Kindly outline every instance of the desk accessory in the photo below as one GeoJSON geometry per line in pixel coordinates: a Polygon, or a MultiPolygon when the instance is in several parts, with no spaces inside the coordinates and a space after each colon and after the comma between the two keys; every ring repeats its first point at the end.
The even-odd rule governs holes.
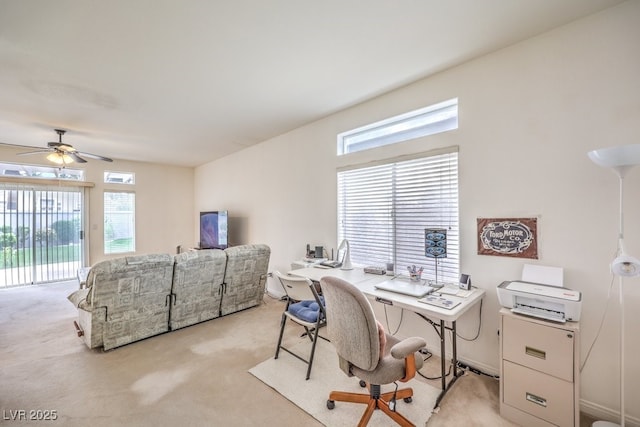
{"type": "Polygon", "coordinates": [[[459,288],[465,290],[470,290],[471,288],[471,280],[470,275],[465,274],[461,274],[460,276],[459,283],[459,288]]]}
{"type": "Polygon", "coordinates": [[[418,268],[414,265],[410,266],[406,266],[409,272],[410,280],[413,281],[420,281],[422,272],[423,272],[423,267],[418,268]]]}
{"type": "Polygon", "coordinates": [[[390,262],[386,263],[386,275],[391,276],[395,275],[394,274],[394,263],[390,262]]]}
{"type": "Polygon", "coordinates": [[[386,270],[384,268],[380,267],[372,266],[367,266],[369,267],[364,267],[364,272],[366,273],[373,274],[382,275],[386,274],[386,270]]]}
{"type": "Polygon", "coordinates": [[[341,266],[343,264],[338,260],[328,260],[320,262],[320,265],[325,267],[332,268],[336,268],[341,266]]]}

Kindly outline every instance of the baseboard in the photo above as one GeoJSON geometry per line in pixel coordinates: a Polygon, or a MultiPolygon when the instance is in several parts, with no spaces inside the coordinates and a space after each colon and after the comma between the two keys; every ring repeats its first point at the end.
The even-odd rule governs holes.
{"type": "Polygon", "coordinates": [[[469,359],[458,357],[458,361],[470,367],[472,371],[476,370],[484,374],[498,378],[499,378],[500,372],[495,367],[487,365],[481,362],[469,359]]]}
{"type": "Polygon", "coordinates": [[[269,286],[269,282],[267,282],[267,286],[265,288],[265,293],[269,296],[275,299],[279,299],[283,298],[286,294],[283,292],[281,288],[276,287],[275,289],[269,286]]]}
{"type": "MultiPolygon", "coordinates": [[[[580,411],[596,419],[618,423],[620,422],[620,412],[611,409],[595,403],[581,399],[580,402],[580,411]]],[[[634,417],[627,415],[625,419],[625,427],[640,427],[640,418],[634,417]]]]}

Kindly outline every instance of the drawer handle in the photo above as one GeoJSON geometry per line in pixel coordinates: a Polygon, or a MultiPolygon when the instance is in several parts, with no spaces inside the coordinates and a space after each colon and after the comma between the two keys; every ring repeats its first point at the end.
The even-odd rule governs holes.
{"type": "Polygon", "coordinates": [[[546,359],[546,352],[541,350],[536,349],[528,346],[526,346],[525,349],[525,353],[530,356],[536,357],[542,359],[546,359]]]}
{"type": "Polygon", "coordinates": [[[526,392],[526,400],[541,406],[546,407],[547,403],[546,399],[543,398],[528,392],[526,392]]]}

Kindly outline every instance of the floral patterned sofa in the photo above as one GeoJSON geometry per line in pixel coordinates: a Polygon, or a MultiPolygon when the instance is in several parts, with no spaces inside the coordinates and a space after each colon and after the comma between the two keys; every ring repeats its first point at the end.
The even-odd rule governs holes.
{"type": "Polygon", "coordinates": [[[172,330],[188,326],[261,304],[265,288],[271,249],[266,245],[257,244],[232,247],[223,250],[210,250],[192,251],[176,255],[158,254],[122,257],[97,263],[90,268],[86,282],[86,288],[75,291],[68,298],[78,309],[78,321],[74,322],[79,334],[89,348],[102,347],[107,350],[172,330]]]}

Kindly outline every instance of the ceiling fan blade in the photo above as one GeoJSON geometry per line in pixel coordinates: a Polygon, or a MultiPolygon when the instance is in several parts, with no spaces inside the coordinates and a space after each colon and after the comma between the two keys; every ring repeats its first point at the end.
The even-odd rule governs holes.
{"type": "Polygon", "coordinates": [[[73,158],[76,162],[81,163],[87,163],[87,161],[78,155],[79,153],[75,151],[65,151],[64,154],[69,156],[73,158]]]}
{"type": "Polygon", "coordinates": [[[51,152],[53,150],[45,149],[41,149],[39,150],[27,152],[17,153],[16,155],[20,156],[27,155],[39,154],[51,152]]]}
{"type": "Polygon", "coordinates": [[[94,159],[99,160],[110,162],[112,162],[114,161],[110,158],[93,154],[88,153],[84,152],[76,152],[76,154],[80,154],[80,155],[94,159]]]}

